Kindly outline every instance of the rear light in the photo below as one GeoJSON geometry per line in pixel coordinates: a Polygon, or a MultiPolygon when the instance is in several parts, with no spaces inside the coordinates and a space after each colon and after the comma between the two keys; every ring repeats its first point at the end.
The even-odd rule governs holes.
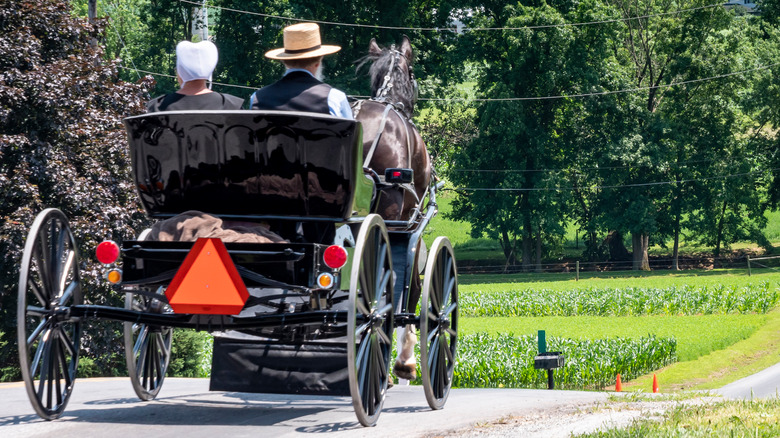
{"type": "Polygon", "coordinates": [[[329,268],[334,269],[339,269],[345,265],[347,260],[347,253],[346,249],[340,246],[336,245],[332,245],[326,248],[323,254],[323,261],[329,268]]]}
{"type": "Polygon", "coordinates": [[[321,273],[317,278],[317,283],[319,287],[325,289],[329,289],[333,286],[334,282],[334,278],[331,274],[327,273],[321,273]]]}
{"type": "Polygon", "coordinates": [[[115,242],[108,240],[110,241],[104,241],[99,244],[96,249],[96,256],[99,261],[104,264],[109,264],[113,263],[118,259],[120,252],[119,246],[115,242]]]}
{"type": "Polygon", "coordinates": [[[118,269],[112,269],[106,273],[106,280],[112,284],[117,284],[121,281],[122,277],[122,271],[118,269]]]}

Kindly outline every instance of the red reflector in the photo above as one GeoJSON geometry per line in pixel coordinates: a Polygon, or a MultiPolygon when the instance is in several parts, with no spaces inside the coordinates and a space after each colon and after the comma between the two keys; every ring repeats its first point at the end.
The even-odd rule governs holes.
{"type": "Polygon", "coordinates": [[[249,295],[248,291],[222,241],[217,238],[199,238],[193,246],[165,292],[171,306],[175,313],[208,314],[217,314],[232,315],[240,313],[249,295]]]}
{"type": "Polygon", "coordinates": [[[401,171],[393,171],[392,176],[395,178],[400,178],[402,174],[401,171]]]}
{"type": "Polygon", "coordinates": [[[324,263],[329,267],[333,269],[338,269],[342,267],[346,264],[347,258],[347,254],[346,250],[342,247],[337,245],[330,246],[324,251],[323,258],[324,263]]]}
{"type": "Polygon", "coordinates": [[[99,261],[104,264],[110,264],[114,262],[118,259],[120,252],[118,245],[112,241],[103,241],[97,246],[96,251],[96,256],[99,261]]]}

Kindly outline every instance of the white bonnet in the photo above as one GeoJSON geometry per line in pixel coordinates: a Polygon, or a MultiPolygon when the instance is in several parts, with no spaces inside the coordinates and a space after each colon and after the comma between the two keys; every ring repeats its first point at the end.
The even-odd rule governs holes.
{"type": "Polygon", "coordinates": [[[193,43],[189,41],[181,41],[176,48],[176,63],[177,72],[182,79],[184,83],[198,79],[205,79],[210,80],[214,69],[218,60],[218,53],[217,48],[211,41],[202,41],[197,43],[193,43]]]}

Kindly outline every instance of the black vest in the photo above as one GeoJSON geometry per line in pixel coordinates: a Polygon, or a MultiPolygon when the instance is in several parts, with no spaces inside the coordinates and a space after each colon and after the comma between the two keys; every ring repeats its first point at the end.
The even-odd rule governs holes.
{"type": "Polygon", "coordinates": [[[307,72],[297,71],[288,74],[278,81],[259,90],[255,94],[255,100],[251,109],[270,110],[297,111],[313,112],[329,114],[328,97],[331,87],[315,78],[307,72]]]}

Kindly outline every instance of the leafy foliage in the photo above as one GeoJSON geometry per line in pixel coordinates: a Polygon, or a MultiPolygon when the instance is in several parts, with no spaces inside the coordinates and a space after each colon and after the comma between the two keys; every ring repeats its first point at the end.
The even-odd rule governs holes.
{"type": "MultiPolygon", "coordinates": [[[[119,297],[101,282],[102,273],[98,262],[90,257],[94,246],[103,239],[121,240],[134,235],[147,222],[137,205],[130,173],[130,162],[121,121],[124,116],[137,114],[143,111],[142,102],[151,83],[148,79],[134,85],[118,80],[116,62],[103,61],[101,48],[89,45],[92,39],[103,34],[102,24],[93,26],[71,15],[69,3],[59,0],[0,0],[0,324],[0,370],[3,379],[16,377],[15,323],[16,283],[26,233],[36,214],[47,207],[58,207],[68,216],[79,245],[81,273],[86,302],[98,304],[119,304],[119,297]]],[[[123,366],[116,351],[122,347],[115,325],[101,325],[90,330],[91,335],[83,341],[86,354],[100,364],[101,374],[123,366]]]]}

